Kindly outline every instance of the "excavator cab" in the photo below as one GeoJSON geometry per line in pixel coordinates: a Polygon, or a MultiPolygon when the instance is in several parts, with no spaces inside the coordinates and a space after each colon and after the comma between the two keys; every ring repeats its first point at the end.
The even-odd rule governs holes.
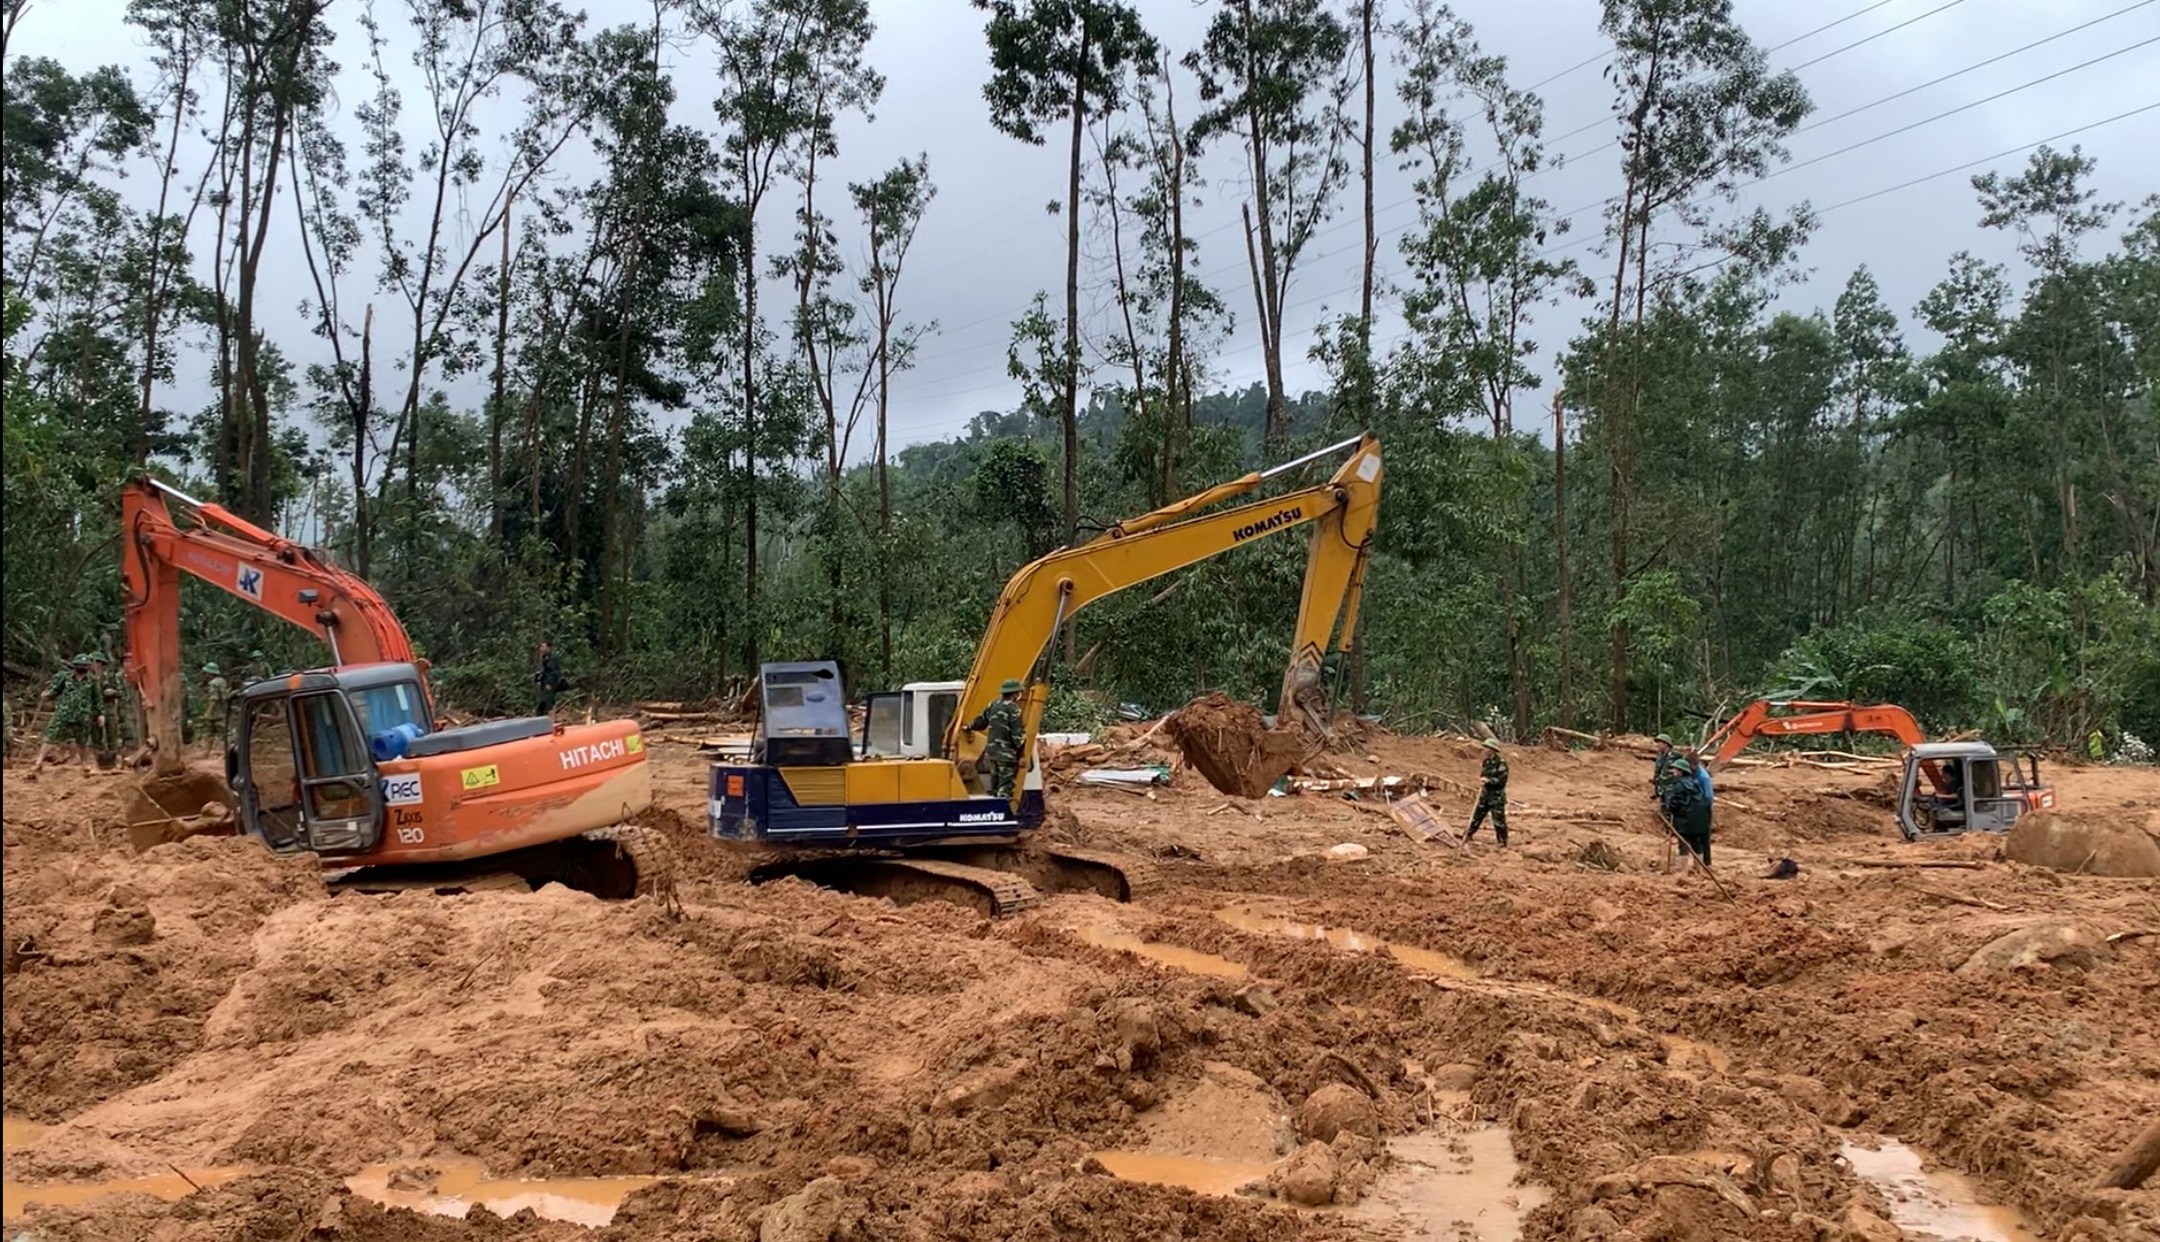
{"type": "Polygon", "coordinates": [[[381,838],[382,818],[378,774],[369,754],[368,734],[353,699],[334,673],[317,672],[260,681],[243,690],[236,709],[241,720],[237,739],[227,756],[227,780],[236,797],[241,827],[279,852],[311,851],[327,855],[359,853],[372,849],[381,838]]]}
{"type": "Polygon", "coordinates": [[[1999,753],[1991,746],[1977,742],[1922,743],[1907,750],[1898,805],[1899,828],[1907,840],[1977,831],[2007,832],[2025,812],[2054,807],[2054,791],[2040,777],[2037,756],[1999,753]]]}

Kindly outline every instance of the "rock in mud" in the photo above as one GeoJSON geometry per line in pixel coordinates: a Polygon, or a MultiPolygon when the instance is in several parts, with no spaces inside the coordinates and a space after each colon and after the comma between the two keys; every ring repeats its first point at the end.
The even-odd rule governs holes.
{"type": "Polygon", "coordinates": [[[861,1213],[847,1196],[843,1185],[837,1178],[826,1176],[812,1181],[797,1193],[775,1204],[768,1210],[760,1227],[759,1242],[838,1242],[853,1235],[861,1213]]]}
{"type": "Polygon", "coordinates": [[[1115,1059],[1117,1069],[1123,1073],[1151,1064],[1162,1050],[1161,1022],[1153,1006],[1142,1000],[1127,998],[1117,1002],[1103,1011],[1117,1040],[1115,1059]]]}
{"type": "Polygon", "coordinates": [[[1843,1231],[1843,1242],[1900,1242],[1904,1235],[1899,1228],[1862,1205],[1853,1203],[1846,1211],[1840,1221],[1843,1231]]]}
{"type": "Polygon", "coordinates": [[[1572,1237],[1580,1242],[1600,1242],[1611,1237],[1620,1230],[1620,1221],[1609,1211],[1595,1206],[1578,1209],[1570,1219],[1572,1237]]]}
{"type": "Polygon", "coordinates": [[[1280,1007],[1281,1002],[1271,991],[1262,985],[1254,984],[1239,989],[1234,995],[1234,1003],[1239,1010],[1255,1017],[1264,1017],[1280,1007]]]}
{"type": "Polygon", "coordinates": [[[1238,797],[1257,798],[1265,796],[1277,780],[1296,769],[1305,754],[1304,738],[1294,729],[1268,729],[1256,707],[1233,700],[1218,691],[1192,701],[1165,721],[1164,728],[1189,763],[1220,792],[1238,797]]]}
{"type": "Polygon", "coordinates": [[[1333,1200],[1339,1174],[1336,1160],[1332,1151],[1325,1143],[1314,1141],[1308,1143],[1275,1171],[1271,1181],[1280,1196],[1292,1203],[1310,1207],[1325,1206],[1333,1200]]]}
{"type": "Polygon", "coordinates": [[[2045,965],[2061,968],[2087,969],[2099,962],[2108,952],[2104,939],[2081,927],[2069,924],[2041,924],[2009,933],[1977,949],[1955,972],[1962,976],[1975,976],[2000,971],[2045,965]]]}
{"type": "Polygon", "coordinates": [[[100,909],[94,917],[92,930],[97,939],[106,944],[118,946],[150,944],[156,937],[156,918],[147,908],[140,906],[109,906],[100,909]]]}
{"type": "Polygon", "coordinates": [[[2160,877],[2160,845],[2135,824],[2107,822],[2047,812],[2020,817],[2004,844],[2004,856],[2018,862],[2065,872],[2112,877],[2160,877]]]}
{"type": "Polygon", "coordinates": [[[1307,1139],[1330,1144],[1339,1133],[1346,1131],[1369,1137],[1378,1136],[1377,1112],[1372,1101],[1361,1092],[1345,1084],[1329,1082],[1309,1094],[1298,1111],[1298,1129],[1307,1139]]]}

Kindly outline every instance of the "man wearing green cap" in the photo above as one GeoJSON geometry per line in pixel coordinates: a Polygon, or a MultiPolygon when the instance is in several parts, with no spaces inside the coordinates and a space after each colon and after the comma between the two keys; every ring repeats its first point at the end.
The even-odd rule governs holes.
{"type": "Polygon", "coordinates": [[[1653,759],[1653,772],[1651,780],[1653,800],[1662,804],[1669,780],[1669,770],[1674,754],[1672,740],[1669,735],[1661,732],[1654,737],[1656,747],[1653,759]]]}
{"type": "Polygon", "coordinates": [[[96,692],[92,740],[93,747],[100,752],[119,751],[126,740],[123,720],[125,701],[122,678],[118,671],[110,667],[110,658],[101,650],[89,655],[92,682],[96,692]]]}
{"type": "Polygon", "coordinates": [[[982,763],[988,768],[993,795],[1010,799],[1017,777],[1017,762],[1022,749],[1024,727],[1018,699],[1023,687],[1020,681],[1008,678],[1001,683],[999,699],[986,707],[967,727],[972,732],[988,732],[982,763]]]}
{"type": "Polygon", "coordinates": [[[206,740],[214,737],[217,748],[222,750],[226,744],[225,725],[230,693],[229,684],[217,662],[208,662],[201,668],[205,678],[205,714],[201,734],[206,740]]]}
{"type": "Polygon", "coordinates": [[[1482,790],[1464,839],[1466,843],[1473,838],[1486,817],[1490,815],[1497,844],[1503,849],[1507,847],[1506,791],[1509,769],[1498,742],[1489,738],[1482,743],[1487,752],[1481,767],[1482,790]]]}

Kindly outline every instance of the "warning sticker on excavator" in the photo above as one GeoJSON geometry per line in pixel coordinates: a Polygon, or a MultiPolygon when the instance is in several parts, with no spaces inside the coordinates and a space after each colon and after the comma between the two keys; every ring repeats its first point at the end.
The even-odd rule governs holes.
{"type": "Polygon", "coordinates": [[[642,753],[644,746],[641,734],[632,733],[626,740],[626,750],[632,754],[642,753]]]}
{"type": "Polygon", "coordinates": [[[480,767],[464,769],[461,773],[461,782],[462,788],[469,791],[494,786],[500,783],[499,767],[491,764],[480,767]]]}

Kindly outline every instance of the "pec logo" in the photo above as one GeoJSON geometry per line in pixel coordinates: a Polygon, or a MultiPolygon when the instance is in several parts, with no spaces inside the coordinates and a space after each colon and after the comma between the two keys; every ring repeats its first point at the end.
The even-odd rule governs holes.
{"type": "Polygon", "coordinates": [[[263,573],[261,569],[246,565],[240,565],[236,572],[236,582],[238,591],[249,598],[260,601],[263,597],[263,573]]]}

